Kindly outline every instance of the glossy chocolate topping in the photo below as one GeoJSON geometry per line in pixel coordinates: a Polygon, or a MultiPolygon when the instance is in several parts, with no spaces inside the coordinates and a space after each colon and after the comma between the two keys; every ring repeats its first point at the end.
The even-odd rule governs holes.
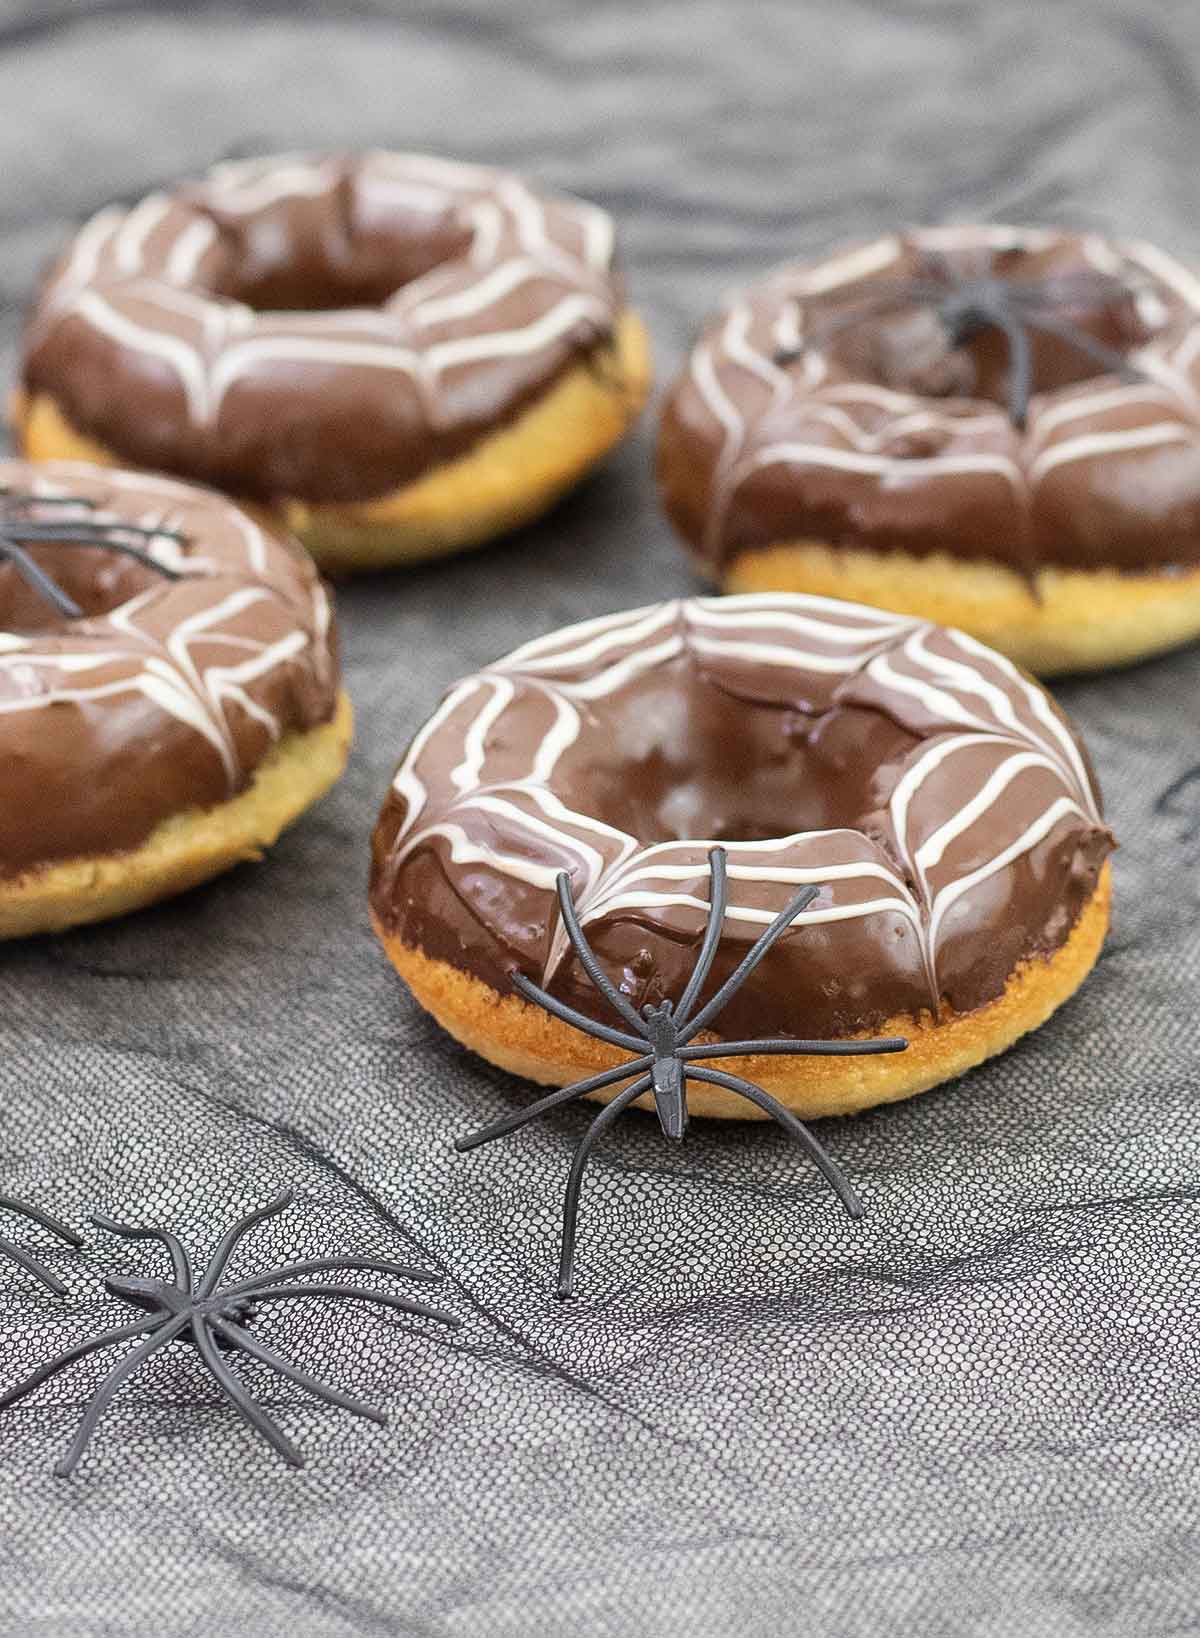
{"type": "Polygon", "coordinates": [[[666,507],[677,528],[712,572],[741,551],[780,542],[803,541],[1001,562],[1029,576],[1041,565],[1140,571],[1200,565],[1200,278],[1146,243],[1111,244],[1094,235],[966,226],[892,235],[817,264],[787,268],[735,299],[705,330],[663,410],[658,469],[666,507]],[[988,280],[1056,293],[1049,317],[1128,362],[1124,380],[1062,336],[1032,332],[1032,398],[1024,427],[1009,414],[1011,350],[995,327],[983,327],[958,345],[934,309],[912,301],[880,311],[878,299],[916,279],[945,285],[988,280]]]}
{"type": "Polygon", "coordinates": [[[38,597],[9,564],[0,564],[0,877],[12,877],[45,862],[119,852],[141,843],[162,819],[192,807],[215,805],[238,793],[280,736],[330,720],[337,700],[338,680],[330,600],[308,558],[285,537],[266,529],[221,497],[165,479],[66,463],[37,465],[0,461],[0,489],[34,497],[22,516],[52,522],[81,516],[68,502],[78,496],[91,501],[90,523],[127,523],[152,532],[139,543],[180,577],[172,581],[102,546],[29,546],[30,555],[84,611],[82,619],[65,619],[38,597]]]}
{"type": "Polygon", "coordinates": [[[202,181],[146,198],[131,211],[110,207],[86,223],[51,274],[29,322],[23,368],[26,390],[51,395],[70,424],[128,460],[209,482],[244,496],[338,502],[384,495],[461,452],[545,391],[564,370],[609,337],[621,300],[610,217],[593,205],[539,195],[513,175],[421,156],[374,152],[355,156],[287,156],[218,166],[202,181]]]}
{"type": "Polygon", "coordinates": [[[784,594],[673,602],[589,622],[534,642],[453,688],[402,761],[374,834],[371,906],[385,930],[507,993],[517,969],[593,1017],[607,1016],[562,935],[555,898],[555,874],[567,869],[583,924],[609,975],[638,1005],[677,996],[694,964],[708,906],[708,847],[719,841],[729,849],[730,902],[709,995],[801,884],[819,883],[822,892],[744,985],[721,1020],[722,1036],[848,1034],[946,1002],[963,1012],[999,996],[1017,963],[1060,948],[1090,897],[1112,843],[1084,751],[1049,695],[1006,660],[963,634],[850,604],[784,594]]]}

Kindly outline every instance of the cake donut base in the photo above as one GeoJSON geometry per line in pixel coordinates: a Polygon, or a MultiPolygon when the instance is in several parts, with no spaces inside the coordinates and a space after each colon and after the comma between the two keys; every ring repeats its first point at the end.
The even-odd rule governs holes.
{"type": "MultiPolygon", "coordinates": [[[[472,450],[387,495],[352,503],[322,506],[284,498],[272,509],[245,500],[239,503],[300,538],[326,573],[366,572],[444,555],[478,545],[529,522],[545,512],[622,438],[644,406],[652,378],[648,336],[639,316],[628,308],[619,316],[611,342],[600,344],[509,424],[485,436],[472,450]]],[[[52,397],[42,392],[29,398],[18,392],[11,399],[10,416],[18,449],[30,460],[68,459],[109,466],[126,464],[118,454],[73,429],[52,397]]]]}
{"type": "Polygon", "coordinates": [[[310,730],[288,732],[257,767],[246,790],[214,807],[181,812],[163,820],[139,847],[126,852],[73,859],[34,868],[13,879],[0,881],[0,940],[60,930],[121,915],[201,883],[241,861],[260,858],[281,832],[336,782],[345,765],[352,734],[352,712],[348,696],[342,692],[333,719],[310,730]]]}
{"type": "MultiPolygon", "coordinates": [[[[995,1056],[1042,1023],[1075,992],[1097,960],[1109,923],[1112,867],[1105,863],[1097,885],[1065,943],[1046,960],[1026,960],[1011,974],[1003,995],[975,1010],[958,1015],[947,1008],[939,1019],[894,1016],[870,1035],[906,1035],[910,1044],[905,1053],[857,1058],[741,1057],[707,1063],[754,1081],[804,1119],[847,1114],[929,1090],[995,1056]]],[[[459,1042],[501,1068],[545,1085],[564,1085],[621,1063],[621,1051],[587,1036],[516,995],[503,996],[472,975],[406,945],[374,920],[376,931],[390,959],[418,1001],[459,1042]]],[[[743,1100],[715,1086],[692,1083],[687,1092],[690,1113],[713,1118],[766,1119],[743,1100]]],[[[626,1082],[589,1095],[598,1102],[609,1102],[626,1082]]],[[[708,1031],[697,1039],[704,1042],[720,1039],[708,1031]]],[[[649,1094],[635,1106],[653,1108],[649,1094]]]]}
{"type": "Polygon", "coordinates": [[[742,551],[726,566],[719,585],[728,593],[799,592],[861,602],[960,628],[1040,676],[1098,671],[1152,657],[1200,636],[1200,571],[1134,574],[1105,569],[1087,571],[1048,567],[1037,570],[1032,584],[1000,563],[969,562],[941,553],[920,557],[897,550],[886,552],[836,546],[816,541],[795,541],[742,551]]]}

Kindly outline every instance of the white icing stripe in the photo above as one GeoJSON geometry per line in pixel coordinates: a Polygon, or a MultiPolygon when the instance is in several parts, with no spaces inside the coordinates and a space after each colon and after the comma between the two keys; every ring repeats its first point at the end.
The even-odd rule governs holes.
{"type": "Polygon", "coordinates": [[[1178,397],[1160,386],[1147,382],[1141,382],[1103,392],[1086,392],[1073,399],[1041,408],[1034,414],[1031,430],[1038,441],[1044,440],[1047,433],[1074,419],[1106,414],[1110,411],[1150,404],[1170,408],[1178,408],[1178,397]]]}
{"type": "Polygon", "coordinates": [[[1170,255],[1145,241],[1133,241],[1121,246],[1125,255],[1145,268],[1182,299],[1193,309],[1200,313],[1200,279],[1170,255]]]}
{"type": "Polygon", "coordinates": [[[764,382],[771,390],[776,401],[789,396],[791,391],[791,380],[787,372],[751,346],[748,335],[752,317],[749,307],[737,305],[731,311],[721,337],[722,344],[730,358],[764,382]]]}
{"type": "Polygon", "coordinates": [[[820,445],[786,442],[767,446],[753,453],[745,463],[747,472],[782,463],[824,467],[878,476],[905,474],[914,477],[941,475],[989,474],[1002,478],[1019,491],[1024,487],[1020,468],[1010,458],[993,454],[958,454],[917,458],[888,456],[848,451],[820,445]]]}
{"type": "Polygon", "coordinates": [[[52,517],[55,504],[83,494],[95,502],[91,517],[100,524],[180,531],[186,542],[153,535],[142,543],[159,560],[182,574],[180,583],[156,582],[107,613],[88,619],[80,634],[81,648],[62,647],[62,633],[52,633],[46,641],[0,633],[0,716],[74,705],[91,711],[107,706],[129,719],[121,700],[138,696],[206,741],[220,759],[231,793],[243,784],[245,771],[228,710],[242,711],[278,740],[284,724],[267,699],[289,697],[275,683],[265,699],[256,684],[301,659],[328,683],[333,663],[326,644],[330,618],[324,594],[314,578],[313,625],[306,625],[303,601],[292,618],[286,611],[309,577],[280,577],[281,559],[271,562],[267,539],[258,524],[215,496],[168,479],[91,467],[80,463],[54,462],[33,470],[12,464],[10,481],[30,490],[52,517]],[[243,611],[265,600],[279,610],[278,635],[268,642],[231,628],[243,611]],[[209,593],[206,578],[219,582],[209,593]],[[233,588],[221,596],[221,582],[233,588]]]}
{"type": "Polygon", "coordinates": [[[507,708],[515,692],[513,685],[507,678],[492,676],[483,680],[492,689],[492,697],[476,717],[464,739],[464,755],[462,761],[450,774],[451,782],[461,791],[473,789],[479,781],[485,753],[486,737],[500,716],[507,708]]]}
{"type": "MultiPolygon", "coordinates": [[[[681,606],[677,601],[639,611],[640,618],[628,624],[623,616],[619,626],[615,620],[605,619],[577,628],[584,639],[573,647],[557,649],[552,655],[544,656],[536,652],[537,644],[526,645],[499,663],[504,669],[536,672],[583,666],[605,657],[621,646],[637,644],[678,621],[681,606]]],[[[556,639],[561,642],[568,633],[556,633],[556,639]]],[[[543,639],[539,643],[555,639],[543,639]]]]}
{"type": "Polygon", "coordinates": [[[1039,816],[1021,835],[984,865],[945,888],[939,895],[930,913],[928,934],[931,946],[936,949],[943,921],[956,902],[971,889],[994,876],[1009,863],[1027,853],[1065,817],[1072,814],[1086,821],[1087,817],[1071,798],[1065,796],[1058,799],[1039,816]]]}
{"type": "Polygon", "coordinates": [[[89,220],[76,236],[63,269],[49,293],[49,303],[51,311],[70,301],[75,292],[90,282],[95,276],[102,254],[109,246],[126,214],[117,207],[107,207],[89,220]]]}
{"type": "MultiPolygon", "coordinates": [[[[229,389],[251,371],[278,364],[309,371],[315,391],[328,369],[383,369],[410,375],[426,401],[439,373],[498,359],[550,353],[580,325],[608,331],[619,297],[612,282],[613,226],[607,213],[583,201],[555,200],[551,209],[523,183],[502,173],[421,156],[373,151],[357,167],[364,186],[378,185],[392,199],[425,213],[456,212],[471,229],[471,247],[462,261],[446,263],[408,286],[377,312],[359,309],[313,315],[258,315],[239,304],[190,289],[202,260],[217,238],[217,226],[200,205],[178,211],[173,233],[158,230],[173,207],[167,195],[151,194],[130,212],[104,212],[81,230],[40,319],[51,325],[69,313],[123,346],[157,358],[178,376],[189,419],[201,427],[217,419],[229,389]],[[498,324],[493,311],[515,291],[550,281],[525,302],[522,324],[498,324]],[[480,333],[452,334],[418,347],[412,327],[469,326],[493,318],[480,333]],[[446,279],[467,263],[479,276],[466,290],[446,290],[446,279]],[[135,292],[112,280],[113,275],[145,277],[135,292]],[[165,316],[158,326],[149,316],[157,307],[165,316]]],[[[292,155],[216,166],[205,185],[214,211],[248,216],[294,198],[319,198],[341,184],[344,162],[292,155]]]]}
{"type": "Polygon", "coordinates": [[[738,492],[756,473],[779,465],[794,466],[797,498],[802,502],[809,489],[802,470],[845,472],[853,493],[875,482],[897,485],[958,477],[974,485],[993,476],[1006,482],[1022,517],[1028,516],[1033,486],[1064,463],[1098,457],[1135,458],[1140,450],[1190,439],[1200,405],[1200,381],[1193,378],[1200,355],[1200,277],[1153,245],[1112,246],[1093,234],[1081,240],[1083,264],[1156,282],[1158,289],[1138,289],[1143,318],[1157,334],[1130,355],[1131,365],[1147,379],[1131,385],[1068,386],[1036,395],[1026,432],[1015,431],[1003,407],[964,399],[945,403],[868,382],[837,380],[849,366],[844,358],[825,358],[811,311],[820,300],[847,287],[911,274],[922,255],[957,255],[981,273],[1005,250],[1044,254],[1072,241],[1053,230],[967,225],[918,230],[853,247],[813,266],[782,269],[733,301],[696,342],[679,392],[694,393],[721,430],[715,457],[699,450],[696,458],[711,465],[711,492],[700,545],[705,556],[715,561],[728,543],[726,530],[738,492]],[[1172,414],[1172,429],[1094,427],[1096,418],[1145,405],[1172,414]],[[902,452],[903,439],[926,433],[944,436],[944,452],[911,457],[902,452]],[[1093,426],[1086,434],[1050,446],[1047,439],[1060,428],[1084,416],[1093,426]],[[748,374],[770,391],[759,397],[745,388],[748,374]],[[1196,316],[1181,326],[1176,308],[1182,300],[1196,316]],[[777,364],[771,349],[792,349],[797,356],[777,364]],[[767,337],[767,353],[756,350],[755,335],[767,337]],[[1157,302],[1157,320],[1145,306],[1157,302]]]}
{"type": "Polygon", "coordinates": [[[122,273],[133,274],[141,269],[143,262],[143,251],[147,240],[170,210],[170,201],[163,193],[147,195],[127,216],[114,238],[112,248],[116,266],[122,273]]]}
{"type": "Polygon", "coordinates": [[[1075,737],[1055,712],[1049,697],[1043,689],[1019,670],[1007,657],[989,649],[976,639],[956,629],[948,630],[949,640],[979,663],[988,663],[1007,677],[1012,685],[1021,691],[1030,709],[1057,746],[1060,758],[1071,771],[1075,788],[1094,820],[1099,821],[1099,808],[1091,780],[1075,737]]]}
{"type": "Polygon", "coordinates": [[[511,652],[499,663],[510,669],[526,669],[529,663],[540,656],[558,649],[567,641],[582,642],[602,633],[632,625],[655,613],[662,614],[662,624],[678,614],[679,603],[651,605],[598,617],[577,624],[564,631],[560,629],[530,640],[511,652]]]}
{"type": "Polygon", "coordinates": [[[220,209],[233,213],[246,214],[265,209],[290,197],[316,197],[329,190],[332,172],[329,163],[293,162],[286,155],[282,162],[279,158],[225,162],[214,167],[209,173],[209,182],[219,196],[220,209]]]}
{"type": "Polygon", "coordinates": [[[800,294],[810,297],[826,293],[841,286],[853,283],[893,265],[899,259],[901,248],[899,238],[888,236],[863,247],[824,262],[802,275],[795,281],[800,294]]]}
{"type": "MultiPolygon", "coordinates": [[[[791,924],[796,927],[861,918],[880,913],[898,913],[912,921],[912,907],[900,898],[884,898],[860,903],[830,906],[823,909],[801,911],[791,924]]],[[[617,897],[603,902],[602,913],[606,915],[626,909],[640,912],[655,908],[690,907],[705,912],[710,908],[707,901],[688,895],[645,892],[617,897]]],[[[778,911],[731,904],[726,907],[725,920],[741,921],[758,924],[770,924],[775,918],[778,911]]],[[[813,880],[823,880],[821,872],[813,872],[813,880]]]]}
{"type": "Polygon", "coordinates": [[[611,311],[604,301],[589,295],[573,295],[565,298],[554,308],[537,320],[521,328],[486,333],[475,337],[443,342],[430,347],[425,355],[430,367],[436,371],[493,358],[515,356],[532,353],[565,335],[576,325],[584,321],[603,324],[611,311]]]}
{"type": "Polygon", "coordinates": [[[114,341],[160,359],[175,371],[185,395],[190,415],[199,424],[208,418],[209,396],[204,360],[189,344],[161,330],[154,330],[136,323],[120,314],[95,290],[83,290],[63,309],[63,316],[78,314],[114,341]]]}
{"type": "MultiPolygon", "coordinates": [[[[730,610],[725,601],[711,603],[701,599],[691,600],[685,609],[688,627],[767,629],[820,638],[824,642],[839,645],[867,645],[911,632],[918,623],[907,617],[892,617],[864,607],[862,613],[872,618],[861,625],[837,624],[832,620],[821,621],[807,616],[768,609],[770,603],[779,601],[774,594],[751,595],[738,599],[739,608],[730,610]],[[761,601],[759,610],[751,607],[753,601],[761,601]]],[[[847,604],[838,606],[849,611],[857,609],[858,605],[847,604]]]]}
{"type": "Polygon", "coordinates": [[[736,643],[714,638],[705,638],[692,634],[689,647],[700,654],[726,657],[754,664],[789,669],[803,668],[810,671],[833,674],[848,674],[860,668],[861,661],[858,656],[841,654],[825,655],[815,651],[751,642],[736,643]]]}
{"type": "Polygon", "coordinates": [[[423,325],[433,325],[454,319],[475,315],[532,280],[546,277],[545,270],[530,258],[519,258],[502,264],[468,289],[445,297],[428,299],[407,310],[409,318],[423,325]]]}
{"type": "Polygon", "coordinates": [[[165,277],[170,281],[186,286],[195,276],[200,262],[207,251],[217,238],[217,231],[211,221],[203,217],[196,217],[187,225],[176,239],[167,255],[164,267],[165,277]]]}
{"type": "Polygon", "coordinates": [[[1030,468],[1030,480],[1036,481],[1058,466],[1093,457],[1178,443],[1196,444],[1196,434],[1193,428],[1177,422],[1119,431],[1086,434],[1049,447],[1036,457],[1030,468]]]}
{"type": "MultiPolygon", "coordinates": [[[[1091,782],[1073,738],[1036,684],[970,638],[871,610],[810,597],[762,595],[674,602],[603,617],[529,643],[488,672],[458,684],[413,743],[395,782],[408,807],[399,836],[397,863],[435,838],[449,845],[453,859],[482,865],[551,892],[560,868],[570,869],[581,917],[588,924],[614,913],[644,914],[683,905],[707,914],[705,839],[639,846],[635,837],[565,806],[552,787],[563,752],[578,741],[583,726],[574,702],[610,694],[640,673],[689,651],[709,664],[791,668],[799,678],[856,674],[918,704],[931,721],[889,797],[891,828],[918,896],[872,842],[852,831],[825,831],[729,844],[730,920],[766,924],[778,913],[777,889],[812,882],[826,887],[832,898],[798,919],[827,924],[884,913],[901,915],[916,935],[932,1003],[938,998],[937,959],[941,931],[962,894],[1007,867],[1069,815],[1088,826],[1099,823],[1091,782]],[[521,735],[507,726],[509,715],[532,688],[546,701],[545,726],[528,750],[527,775],[499,787],[488,773],[493,744],[501,747],[509,770],[521,735]],[[951,846],[986,818],[1003,842],[1010,809],[1009,837],[987,864],[944,881],[951,846]],[[427,748],[442,733],[459,737],[464,752],[448,774],[438,773],[438,795],[450,805],[424,819],[432,798],[423,773],[427,748]],[[936,803],[923,794],[932,774],[961,756],[954,783],[940,782],[936,803]],[[1041,799],[1032,778],[1050,782],[1041,799]]],[[[569,949],[557,925],[543,971],[547,982],[569,949]]]]}

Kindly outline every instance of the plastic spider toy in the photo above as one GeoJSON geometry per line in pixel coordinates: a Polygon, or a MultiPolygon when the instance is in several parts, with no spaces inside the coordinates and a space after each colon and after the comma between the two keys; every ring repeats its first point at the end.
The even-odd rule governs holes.
{"type": "Polygon", "coordinates": [[[153,556],[142,543],[164,538],[180,542],[183,538],[174,530],[145,528],[123,522],[97,521],[89,516],[95,504],[85,497],[41,496],[0,488],[0,561],[8,561],[29,586],[67,619],[80,619],[84,612],[25,549],[30,546],[87,547],[104,549],[130,558],[170,580],[181,579],[180,574],[153,556]],[[67,509],[69,516],[47,519],[38,516],[38,508],[67,509]]]}
{"type": "MultiPolygon", "coordinates": [[[[1024,428],[1033,391],[1032,331],[1061,339],[1101,367],[1127,381],[1140,378],[1141,373],[1128,358],[1060,315],[1060,309],[1084,301],[1109,302],[1131,295],[1131,286],[1109,274],[1084,272],[1021,282],[995,277],[959,278],[939,258],[933,265],[940,278],[876,281],[874,293],[815,333],[822,340],[862,321],[909,305],[934,310],[952,348],[961,347],[989,328],[1003,333],[1009,349],[1009,414],[1016,428],[1024,428]]],[[[802,346],[780,350],[775,359],[780,366],[793,362],[805,352],[802,346]]]]}
{"type": "Polygon", "coordinates": [[[730,1073],[702,1065],[704,1059],[749,1055],[868,1055],[904,1051],[909,1043],[903,1038],[843,1041],[772,1039],[690,1044],[708,1027],[785,931],[821,890],[813,885],[801,890],[766,929],[726,981],[703,1007],[693,1010],[717,952],[727,904],[726,851],[717,846],[710,850],[710,909],[697,961],[677,1004],[668,999],[638,1011],[608,978],[586,939],[572,900],[569,874],[562,872],[556,882],[565,931],[586,975],[628,1027],[625,1031],[593,1020],[561,1002],[519,972],[512,975],[513,985],[528,999],[582,1032],[638,1055],[630,1061],[546,1095],[527,1108],[510,1115],[455,1143],[462,1153],[511,1133],[547,1112],[597,1089],[633,1078],[595,1117],[576,1149],[565,1194],[558,1291],[564,1300],[572,1294],[578,1206],[583,1173],[595,1142],[636,1099],[651,1091],[662,1132],[670,1139],[682,1140],[688,1123],[687,1082],[693,1080],[717,1085],[755,1104],[800,1142],[854,1220],[862,1216],[861,1201],[834,1161],[793,1113],[760,1087],[730,1073]]]}
{"type": "Polygon", "coordinates": [[[279,1301],[313,1297],[345,1298],[378,1304],[457,1328],[460,1322],[449,1314],[411,1299],[341,1283],[287,1283],[308,1275],[360,1269],[399,1278],[438,1283],[441,1275],[383,1260],[358,1258],[323,1259],[290,1264],[226,1285],[220,1280],[235,1246],[250,1229],[294,1204],[295,1192],[287,1190],[228,1229],[199,1279],[194,1273],[189,1255],[176,1235],[163,1228],[129,1226],[98,1215],[92,1219],[96,1226],[130,1240],[158,1240],[166,1249],[172,1264],[173,1280],[109,1276],[104,1283],[108,1293],[145,1312],[145,1318],[111,1329],[67,1350],[0,1397],[0,1410],[19,1402],[47,1380],[85,1356],[114,1345],[137,1340],[137,1345],[110,1370],[92,1397],[73,1442],[53,1471],[62,1478],[73,1473],[102,1417],[120,1387],[155,1354],[175,1341],[191,1345],[238,1414],[292,1467],[304,1467],[304,1457],[250,1393],[244,1381],[229,1362],[229,1355],[240,1352],[325,1402],[385,1426],[386,1416],[368,1404],[309,1375],[248,1329],[263,1306],[279,1301]]]}
{"type": "MultiPolygon", "coordinates": [[[[67,1245],[75,1249],[82,1248],[83,1240],[75,1231],[43,1210],[7,1197],[0,1196],[0,1210],[16,1214],[40,1225],[67,1245]]],[[[0,1236],[0,1256],[10,1260],[36,1279],[55,1295],[61,1297],[67,1295],[67,1287],[34,1256],[9,1239],[0,1236]]]]}

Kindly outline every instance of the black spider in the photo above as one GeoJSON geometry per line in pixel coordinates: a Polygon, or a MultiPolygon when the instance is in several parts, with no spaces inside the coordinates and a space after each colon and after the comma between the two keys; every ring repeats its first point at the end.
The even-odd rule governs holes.
{"type": "Polygon", "coordinates": [[[108,1293],[145,1312],[146,1318],[107,1331],[58,1355],[0,1398],[0,1410],[18,1402],[50,1378],[86,1355],[119,1343],[142,1339],[111,1369],[93,1395],[72,1444],[54,1470],[60,1478],[72,1474],[116,1391],[154,1354],[174,1341],[192,1345],[224,1394],[250,1428],[259,1433],[291,1467],[303,1467],[304,1457],[254,1398],[225,1356],[240,1351],[323,1401],[385,1426],[386,1416],[357,1398],[316,1380],[247,1329],[265,1303],[308,1297],[345,1298],[375,1303],[458,1327],[457,1318],[416,1301],[347,1284],[287,1283],[300,1276],[344,1270],[361,1270],[438,1284],[440,1275],[378,1259],[353,1258],[323,1259],[290,1264],[224,1286],[219,1282],[235,1245],[251,1228],[295,1203],[294,1191],[286,1190],[262,1208],[246,1215],[226,1232],[199,1280],[178,1237],[164,1228],[128,1226],[99,1215],[92,1219],[96,1226],[130,1240],[157,1240],[166,1247],[173,1268],[173,1280],[110,1276],[103,1282],[108,1293]]]}
{"type": "Polygon", "coordinates": [[[177,531],[147,528],[122,522],[99,522],[86,516],[95,509],[94,502],[85,497],[40,496],[0,487],[0,561],[9,561],[28,585],[68,620],[82,618],[83,611],[24,548],[31,546],[93,547],[127,556],[171,581],[182,578],[178,571],[167,566],[138,544],[165,537],[179,542],[183,538],[177,531]],[[48,520],[37,515],[40,508],[66,509],[75,515],[48,520]]]}
{"type": "MultiPolygon", "coordinates": [[[[37,1223],[68,1245],[76,1249],[82,1247],[83,1241],[75,1231],[43,1210],[8,1197],[0,1196],[0,1210],[13,1213],[37,1223]]],[[[66,1296],[67,1287],[34,1256],[7,1238],[0,1237],[0,1257],[6,1257],[38,1280],[56,1296],[66,1296]]]]}
{"type": "Polygon", "coordinates": [[[571,1296],[579,1194],[584,1168],[596,1140],[635,1099],[652,1090],[659,1123],[665,1136],[681,1141],[688,1123],[687,1082],[693,1080],[717,1085],[755,1104],[801,1143],[852,1218],[862,1217],[861,1201],[836,1164],[793,1113],[758,1086],[722,1070],[700,1067],[700,1060],[741,1055],[857,1055],[905,1051],[906,1039],[827,1041],[772,1039],[688,1044],[707,1028],[800,912],[820,893],[817,886],[806,887],[780,912],[713,997],[700,1010],[692,1011],[713,963],[722,932],[727,898],[725,849],[710,849],[710,910],[698,958],[679,1001],[644,1006],[640,1013],[609,979],[587,941],[572,902],[570,877],[565,871],[556,878],[563,925],[586,975],[629,1027],[624,1031],[596,1021],[559,1001],[522,974],[513,972],[512,982],[522,995],[562,1020],[596,1038],[637,1054],[632,1060],[548,1094],[530,1106],[457,1141],[455,1147],[462,1153],[515,1131],[547,1111],[609,1085],[634,1077],[596,1116],[576,1149],[565,1194],[558,1291],[562,1299],[571,1296]]]}
{"type": "MultiPolygon", "coordinates": [[[[1002,332],[1009,347],[1009,415],[1017,428],[1024,428],[1033,391],[1032,331],[1060,338],[1102,367],[1126,381],[1139,378],[1142,372],[1122,353],[1103,344],[1079,326],[1060,316],[1058,309],[1085,301],[1114,301],[1131,293],[1130,285],[1108,274],[1087,272],[1020,282],[997,277],[958,278],[943,263],[935,263],[943,277],[876,281],[871,294],[820,329],[815,338],[822,341],[860,322],[910,305],[934,310],[952,347],[960,347],[988,328],[1002,332]]],[[[776,362],[784,366],[803,355],[807,344],[777,352],[776,362]]]]}

